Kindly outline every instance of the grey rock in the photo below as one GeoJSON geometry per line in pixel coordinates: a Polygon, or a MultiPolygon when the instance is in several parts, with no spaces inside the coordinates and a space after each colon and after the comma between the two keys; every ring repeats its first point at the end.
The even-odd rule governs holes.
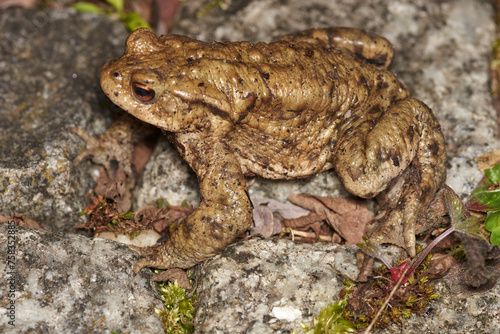
{"type": "Polygon", "coordinates": [[[9,228],[9,224],[0,224],[0,244],[2,280],[0,280],[0,333],[109,333],[113,331],[124,333],[160,333],[164,330],[162,323],[153,310],[164,307],[155,290],[155,284],[150,281],[151,273],[135,275],[131,269],[138,256],[124,245],[102,239],[90,239],[83,236],[50,232],[32,228],[22,227],[9,228]],[[7,261],[8,241],[15,237],[15,247],[9,247],[9,253],[15,257],[15,261],[7,261]],[[8,295],[15,290],[15,300],[8,295]]]}
{"type": "Polygon", "coordinates": [[[131,269],[138,256],[126,247],[110,241],[54,232],[77,232],[73,226],[83,223],[77,213],[85,207],[84,193],[93,186],[96,168],[89,163],[74,169],[72,161],[84,147],[82,140],[67,131],[69,126],[78,126],[92,133],[102,133],[111,121],[110,112],[103,111],[102,105],[109,104],[99,86],[98,71],[104,62],[122,52],[123,41],[127,33],[121,24],[102,16],[77,14],[73,11],[36,11],[10,9],[0,11],[0,141],[0,213],[9,216],[11,209],[35,219],[47,230],[19,227],[15,235],[15,250],[7,247],[12,234],[8,234],[7,224],[0,224],[0,268],[3,274],[0,283],[0,333],[108,333],[112,331],[135,333],[162,333],[164,324],[154,315],[154,308],[163,308],[154,284],[150,282],[151,274],[134,275],[131,269]],[[15,327],[9,324],[11,311],[11,300],[15,303],[15,327]],[[6,257],[13,252],[15,260],[14,270],[6,257]],[[15,298],[9,297],[12,281],[15,288],[15,298]]]}
{"type": "Polygon", "coordinates": [[[145,169],[138,182],[137,189],[134,197],[133,206],[138,208],[155,203],[160,197],[172,205],[181,206],[185,200],[188,205],[195,207],[198,205],[200,195],[196,175],[182,158],[176,148],[167,140],[165,136],[161,136],[145,169]]]}
{"type": "Polygon", "coordinates": [[[104,17],[78,14],[73,11],[33,11],[17,9],[6,9],[0,13],[0,96],[1,137],[0,160],[0,213],[9,214],[11,210],[25,214],[39,222],[44,228],[62,231],[73,231],[79,211],[85,207],[84,195],[94,182],[96,168],[89,169],[90,163],[78,169],[73,168],[72,161],[84,146],[83,141],[67,130],[72,125],[88,130],[93,134],[103,132],[111,121],[109,112],[102,112],[102,104],[110,104],[100,89],[98,72],[103,63],[121,52],[124,39],[127,33],[123,27],[104,17]]]}
{"type": "Polygon", "coordinates": [[[196,267],[201,277],[198,287],[200,292],[196,321],[196,333],[262,333],[283,332],[297,329],[299,322],[307,321],[319,313],[320,309],[336,299],[338,294],[343,287],[342,282],[343,278],[332,269],[330,265],[354,278],[357,273],[355,262],[356,247],[345,247],[334,244],[319,243],[314,245],[304,244],[295,244],[291,241],[279,239],[269,240],[260,240],[254,239],[229,246],[222,254],[196,267]]]}

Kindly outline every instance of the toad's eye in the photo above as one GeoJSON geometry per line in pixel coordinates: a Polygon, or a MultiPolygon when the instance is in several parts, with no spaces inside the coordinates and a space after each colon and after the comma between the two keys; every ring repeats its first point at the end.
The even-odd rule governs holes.
{"type": "Polygon", "coordinates": [[[152,100],[155,96],[155,91],[152,89],[146,86],[136,82],[133,83],[133,88],[134,96],[139,100],[143,102],[147,102],[152,100]]]}

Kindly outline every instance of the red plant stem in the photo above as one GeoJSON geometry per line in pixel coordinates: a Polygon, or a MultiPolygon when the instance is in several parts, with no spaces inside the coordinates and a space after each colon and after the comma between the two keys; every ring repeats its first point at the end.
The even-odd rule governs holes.
{"type": "Polygon", "coordinates": [[[378,256],[377,257],[389,270],[393,268],[393,267],[385,258],[380,255],[378,256]]]}
{"type": "Polygon", "coordinates": [[[408,271],[408,275],[411,275],[426,257],[429,253],[436,245],[437,244],[449,235],[456,230],[454,226],[452,226],[442,233],[435,239],[421,252],[419,256],[416,260],[412,265],[408,271]]]}

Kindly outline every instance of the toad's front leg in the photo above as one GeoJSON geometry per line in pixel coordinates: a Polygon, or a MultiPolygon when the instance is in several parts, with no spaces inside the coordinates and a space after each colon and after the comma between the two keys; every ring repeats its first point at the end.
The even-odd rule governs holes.
{"type": "Polygon", "coordinates": [[[191,166],[198,176],[202,200],[198,208],[190,215],[182,221],[166,242],[149,247],[140,248],[134,247],[137,252],[141,254],[141,258],[134,267],[134,271],[138,272],[142,267],[152,267],[165,269],[174,267],[183,268],[188,268],[219,253],[239,235],[249,228],[252,220],[252,206],[248,196],[245,180],[238,161],[228,149],[225,144],[216,139],[191,139],[178,136],[176,140],[181,153],[191,166]]]}

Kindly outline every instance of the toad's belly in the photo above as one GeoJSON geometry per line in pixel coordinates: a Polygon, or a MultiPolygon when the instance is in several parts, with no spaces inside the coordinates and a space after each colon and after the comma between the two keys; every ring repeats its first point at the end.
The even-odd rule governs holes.
{"type": "Polygon", "coordinates": [[[283,126],[279,128],[270,129],[270,124],[266,131],[261,131],[243,126],[237,128],[228,135],[228,144],[240,162],[243,172],[247,175],[257,175],[272,179],[286,179],[306,177],[333,167],[330,162],[334,150],[336,131],[333,122],[318,122],[303,128],[288,128],[283,126]]]}

